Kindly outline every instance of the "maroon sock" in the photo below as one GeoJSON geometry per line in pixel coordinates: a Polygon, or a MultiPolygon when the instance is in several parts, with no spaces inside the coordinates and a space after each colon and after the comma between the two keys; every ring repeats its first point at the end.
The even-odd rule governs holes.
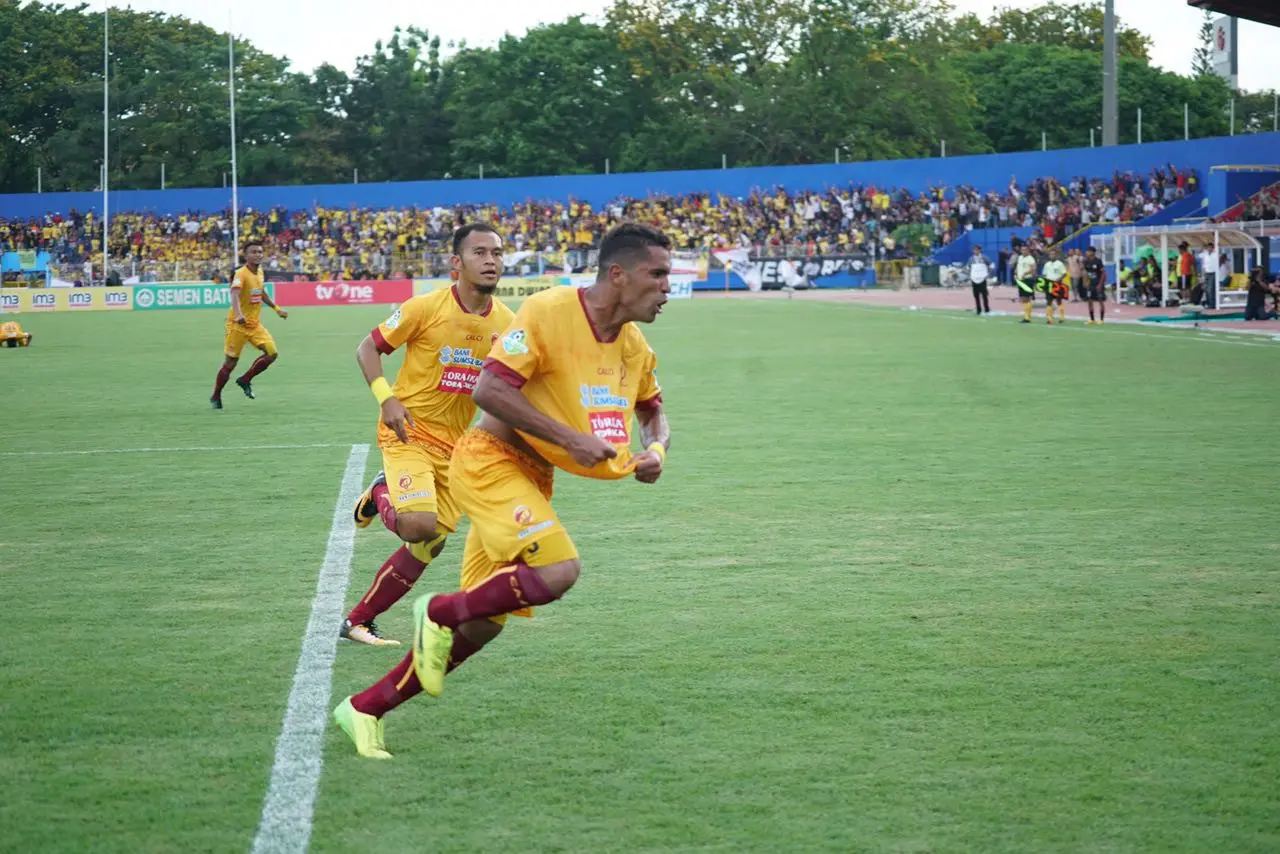
{"type": "Polygon", "coordinates": [[[222,390],[229,380],[234,366],[225,364],[219,369],[216,378],[212,398],[216,399],[220,399],[222,390]]]}
{"type": "Polygon", "coordinates": [[[397,665],[380,680],[366,690],[351,697],[352,706],[359,712],[379,717],[420,693],[422,689],[413,667],[413,653],[411,650],[397,665]]]}
{"type": "Polygon", "coordinates": [[[427,566],[412,554],[407,547],[402,545],[380,567],[371,586],[359,604],[352,609],[347,618],[354,625],[365,624],[389,609],[410,590],[427,566]]]}
{"type": "Polygon", "coordinates": [[[428,617],[438,625],[454,628],[468,621],[506,614],[525,607],[546,604],[559,598],[544,583],[533,568],[523,563],[516,563],[511,569],[500,572],[470,590],[438,595],[432,598],[428,605],[428,617]]]}
{"type": "Polygon", "coordinates": [[[385,483],[380,483],[374,486],[371,493],[383,524],[390,532],[398,536],[397,525],[398,521],[396,512],[389,495],[389,489],[385,483]]]}
{"type": "Polygon", "coordinates": [[[470,641],[460,632],[454,632],[446,673],[450,673],[459,667],[469,658],[483,648],[470,641]]]}
{"type": "MultiPolygon", "coordinates": [[[[411,650],[401,662],[380,680],[364,691],[352,696],[351,701],[354,708],[359,712],[380,717],[421,692],[421,685],[413,668],[413,654],[411,650]]],[[[453,640],[446,673],[451,672],[484,647],[471,642],[460,633],[455,633],[453,640]]]]}
{"type": "Polygon", "coordinates": [[[250,381],[255,377],[265,371],[275,360],[277,356],[263,354],[256,359],[245,373],[237,379],[237,383],[246,383],[250,381]]]}

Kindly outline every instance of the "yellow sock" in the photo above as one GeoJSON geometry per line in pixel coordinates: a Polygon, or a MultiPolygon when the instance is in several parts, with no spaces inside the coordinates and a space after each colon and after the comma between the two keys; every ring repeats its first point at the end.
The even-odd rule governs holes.
{"type": "Polygon", "coordinates": [[[1065,322],[1065,304],[1058,304],[1058,322],[1065,322]]]}
{"type": "Polygon", "coordinates": [[[447,537],[447,534],[443,534],[425,543],[405,543],[406,547],[414,557],[425,564],[430,564],[434,556],[432,552],[437,546],[442,546],[447,537]]]}
{"type": "Polygon", "coordinates": [[[1029,321],[1031,319],[1033,310],[1033,304],[1030,300],[1023,302],[1023,311],[1024,319],[1029,321]]]}

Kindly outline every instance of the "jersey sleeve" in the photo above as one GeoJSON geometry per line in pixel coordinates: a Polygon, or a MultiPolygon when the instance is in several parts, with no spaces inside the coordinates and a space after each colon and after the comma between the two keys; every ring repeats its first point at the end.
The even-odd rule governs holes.
{"type": "Polygon", "coordinates": [[[246,285],[244,269],[242,268],[236,271],[229,286],[231,288],[242,288],[246,285]]]}
{"type": "Polygon", "coordinates": [[[371,334],[379,352],[385,355],[390,354],[420,333],[425,326],[428,318],[422,298],[411,298],[396,309],[392,315],[372,330],[371,334]]]}
{"type": "Polygon", "coordinates": [[[495,342],[483,366],[483,370],[497,376],[518,389],[539,372],[545,360],[544,340],[545,332],[542,326],[538,300],[526,300],[505,330],[495,342]]]}
{"type": "Polygon", "coordinates": [[[650,349],[645,359],[644,365],[639,382],[639,388],[637,396],[636,409],[643,411],[652,411],[662,405],[662,391],[656,375],[657,361],[656,354],[650,349]]]}

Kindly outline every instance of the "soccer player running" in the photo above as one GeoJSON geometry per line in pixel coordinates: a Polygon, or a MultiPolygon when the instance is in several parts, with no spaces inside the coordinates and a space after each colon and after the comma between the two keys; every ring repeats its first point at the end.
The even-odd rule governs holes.
{"type": "Polygon", "coordinates": [[[263,243],[251,240],[245,246],[245,264],[235,272],[230,287],[231,304],[226,322],[224,362],[218,372],[210,402],[213,409],[220,411],[223,407],[221,393],[238,361],[245,343],[250,343],[262,353],[244,374],[235,380],[247,398],[254,399],[252,380],[278,359],[278,350],[270,333],[260,322],[261,306],[265,304],[274,310],[281,319],[288,318],[288,312],[275,304],[266,291],[265,276],[260,267],[264,252],[263,243]]]}
{"type": "Polygon", "coordinates": [[[368,591],[345,618],[339,633],[342,638],[374,646],[399,645],[399,641],[382,638],[373,621],[409,591],[433,558],[440,554],[447,536],[455,531],[460,515],[450,489],[449,462],[455,444],[473,419],[476,409],[471,397],[486,353],[515,315],[493,296],[503,269],[503,240],[490,225],[475,223],[462,226],[453,233],[451,264],[457,280],[451,287],[411,298],[360,342],[356,359],[382,410],[377,435],[384,466],[354,505],[355,524],[363,529],[377,518],[404,543],[380,567],[368,591]],[[383,376],[381,357],[405,346],[405,358],[393,388],[383,376]]]}
{"type": "Polygon", "coordinates": [[[1095,325],[1095,302],[1098,307],[1097,326],[1105,322],[1106,283],[1107,279],[1106,270],[1101,258],[1099,258],[1095,247],[1091,246],[1087,249],[1084,263],[1085,283],[1085,297],[1088,302],[1089,321],[1087,325],[1095,325]]]}
{"type": "Polygon", "coordinates": [[[635,322],[652,323],[668,298],[671,241],[664,233],[643,224],[625,223],[611,230],[600,243],[598,279],[588,288],[555,287],[527,299],[486,360],[473,397],[483,413],[478,423],[457,442],[450,469],[455,499],[472,521],[463,556],[462,591],[423,596],[414,604],[415,634],[413,650],[378,683],[340,703],[333,715],[363,757],[387,759],[381,717],[421,691],[439,697],[446,676],[499,634],[508,614],[530,615],[533,607],[559,600],[576,582],[581,568],[578,552],[550,505],[554,468],[589,478],[618,479],[630,476],[645,484],[660,478],[671,439],[656,377],[656,357],[635,322]],[[643,452],[632,455],[630,428],[633,412],[639,423],[643,452]]]}

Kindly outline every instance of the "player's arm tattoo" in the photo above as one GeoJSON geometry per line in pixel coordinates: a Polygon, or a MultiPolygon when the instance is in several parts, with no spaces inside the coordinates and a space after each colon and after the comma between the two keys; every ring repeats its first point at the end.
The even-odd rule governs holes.
{"type": "Polygon", "coordinates": [[[476,406],[514,428],[546,441],[567,449],[568,444],[578,433],[567,426],[546,415],[533,406],[519,389],[488,370],[483,370],[471,395],[476,406]]]}
{"type": "Polygon", "coordinates": [[[670,451],[670,430],[663,406],[659,405],[651,409],[636,409],[636,416],[640,426],[642,445],[647,448],[654,442],[660,442],[666,449],[670,451]]]}

